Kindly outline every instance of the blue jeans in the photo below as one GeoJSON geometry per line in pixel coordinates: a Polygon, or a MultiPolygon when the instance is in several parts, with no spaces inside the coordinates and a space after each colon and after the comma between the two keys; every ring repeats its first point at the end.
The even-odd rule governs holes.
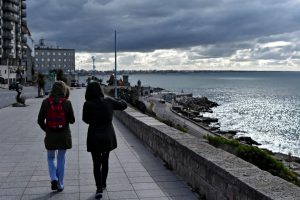
{"type": "Polygon", "coordinates": [[[65,158],[66,150],[62,149],[64,150],[47,150],[48,166],[50,177],[51,181],[56,180],[58,181],[58,189],[63,189],[64,187],[63,179],[64,179],[65,158]]]}

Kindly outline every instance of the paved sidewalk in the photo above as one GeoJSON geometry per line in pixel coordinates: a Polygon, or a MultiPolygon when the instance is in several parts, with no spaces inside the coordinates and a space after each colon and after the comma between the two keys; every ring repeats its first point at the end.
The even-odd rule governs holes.
{"type": "MultiPolygon", "coordinates": [[[[17,108],[9,107],[0,109],[0,200],[55,199],[73,200],[80,199],[94,199],[95,185],[92,170],[92,163],[91,156],[86,150],[86,142],[87,125],[83,123],[81,119],[82,113],[82,107],[84,100],[84,89],[76,89],[71,91],[71,99],[75,113],[76,119],[76,123],[71,126],[73,141],[73,148],[67,151],[67,164],[65,174],[65,189],[62,193],[52,192],[50,189],[50,183],[48,175],[46,153],[43,142],[44,134],[40,129],[36,122],[38,113],[42,99],[28,99],[26,103],[30,106],[23,108],[17,108]]],[[[114,119],[114,125],[116,130],[118,142],[118,148],[110,154],[110,168],[107,185],[107,189],[104,193],[104,199],[122,199],[165,200],[170,199],[193,200],[197,199],[186,184],[181,179],[165,168],[162,161],[156,157],[125,127],[118,121],[114,119]]]]}

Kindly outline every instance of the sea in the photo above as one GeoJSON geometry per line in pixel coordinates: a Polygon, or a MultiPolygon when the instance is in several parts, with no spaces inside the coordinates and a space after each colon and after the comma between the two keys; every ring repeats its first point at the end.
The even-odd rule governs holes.
{"type": "MultiPolygon", "coordinates": [[[[213,108],[213,113],[205,113],[206,116],[218,118],[219,122],[220,130],[238,130],[237,136],[249,136],[253,139],[261,144],[260,147],[268,149],[274,152],[278,152],[300,157],[300,72],[275,72],[215,71],[214,72],[204,71],[205,72],[163,73],[142,73],[129,75],[129,82],[133,85],[137,85],[137,81],[140,80],[143,86],[160,87],[170,91],[179,92],[192,93],[194,97],[205,97],[218,103],[218,107],[213,108]]],[[[105,82],[109,77],[107,76],[101,77],[105,82]]]]}

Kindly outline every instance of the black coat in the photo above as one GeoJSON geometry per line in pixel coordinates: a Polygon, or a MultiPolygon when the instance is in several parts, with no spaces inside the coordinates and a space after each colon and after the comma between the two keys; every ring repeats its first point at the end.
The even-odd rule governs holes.
{"type": "MultiPolygon", "coordinates": [[[[71,123],[72,125],[75,121],[75,119],[74,114],[71,102],[69,100],[65,100],[62,105],[63,108],[65,112],[66,120],[67,124],[66,127],[59,131],[55,130],[47,129],[45,119],[46,119],[47,111],[50,106],[50,104],[47,99],[44,99],[41,106],[38,117],[38,123],[42,130],[46,132],[45,140],[44,138],[45,148],[48,150],[64,149],[68,149],[72,148],[72,140],[71,133],[69,125],[71,123]]],[[[58,102],[58,98],[54,98],[54,102],[58,102]]]]}
{"type": "Polygon", "coordinates": [[[89,124],[87,138],[87,152],[105,152],[113,150],[117,147],[117,142],[115,132],[112,124],[113,114],[113,110],[123,110],[127,108],[126,102],[122,100],[118,100],[108,97],[103,98],[95,99],[85,102],[83,108],[83,116],[82,118],[85,123],[89,124]]]}

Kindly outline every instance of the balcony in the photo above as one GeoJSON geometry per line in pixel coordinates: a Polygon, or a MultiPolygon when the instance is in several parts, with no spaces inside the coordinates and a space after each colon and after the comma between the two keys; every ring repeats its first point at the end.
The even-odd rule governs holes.
{"type": "Polygon", "coordinates": [[[3,8],[4,11],[9,11],[15,13],[19,13],[19,9],[18,6],[12,5],[14,4],[4,3],[3,8]]]}
{"type": "Polygon", "coordinates": [[[13,48],[13,44],[9,42],[4,42],[3,45],[3,49],[12,49],[13,48]]]}
{"type": "Polygon", "coordinates": [[[22,48],[23,50],[27,49],[27,44],[26,43],[22,43],[22,48]]]}
{"type": "Polygon", "coordinates": [[[3,28],[7,30],[12,30],[13,29],[13,25],[12,24],[8,22],[4,22],[3,24],[3,28]]]}
{"type": "Polygon", "coordinates": [[[27,38],[23,36],[21,42],[26,44],[27,42],[27,38]]]}
{"type": "Polygon", "coordinates": [[[19,4],[19,0],[8,0],[8,1],[17,5],[19,4]]]}
{"type": "Polygon", "coordinates": [[[6,39],[13,39],[13,35],[10,33],[4,32],[3,34],[3,38],[6,39]]]}
{"type": "Polygon", "coordinates": [[[27,6],[25,2],[22,2],[21,4],[21,8],[24,9],[26,9],[27,6]]]}
{"type": "Polygon", "coordinates": [[[27,26],[27,20],[23,19],[22,18],[21,23],[22,25],[27,26]]]}
{"type": "Polygon", "coordinates": [[[13,55],[12,49],[4,49],[3,52],[3,57],[12,57],[13,55]]]}
{"type": "Polygon", "coordinates": [[[27,14],[25,10],[22,10],[21,15],[22,18],[26,18],[27,14]]]}
{"type": "Polygon", "coordinates": [[[4,19],[9,21],[18,22],[19,21],[19,17],[17,15],[6,13],[4,13],[3,17],[4,19]]]}

